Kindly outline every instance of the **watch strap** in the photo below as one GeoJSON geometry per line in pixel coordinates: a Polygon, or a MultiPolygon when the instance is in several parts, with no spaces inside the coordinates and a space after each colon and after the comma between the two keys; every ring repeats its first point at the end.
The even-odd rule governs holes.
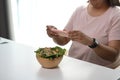
{"type": "Polygon", "coordinates": [[[91,48],[96,48],[98,45],[98,43],[94,37],[93,39],[93,43],[90,45],[88,46],[91,48]]]}

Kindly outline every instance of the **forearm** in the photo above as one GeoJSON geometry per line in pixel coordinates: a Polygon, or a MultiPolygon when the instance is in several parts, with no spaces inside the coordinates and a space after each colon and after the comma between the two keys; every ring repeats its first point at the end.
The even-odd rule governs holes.
{"type": "Polygon", "coordinates": [[[93,49],[97,55],[104,59],[112,62],[115,61],[119,53],[119,50],[112,47],[101,44],[100,43],[98,47],[97,45],[97,47],[93,49]]]}

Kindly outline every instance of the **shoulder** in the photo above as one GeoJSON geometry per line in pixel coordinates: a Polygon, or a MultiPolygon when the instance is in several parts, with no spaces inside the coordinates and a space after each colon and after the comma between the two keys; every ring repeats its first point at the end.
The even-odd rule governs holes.
{"type": "Polygon", "coordinates": [[[86,9],[86,6],[80,6],[76,8],[76,11],[81,11],[86,9]]]}
{"type": "Polygon", "coordinates": [[[112,24],[117,22],[117,24],[120,24],[120,8],[116,7],[110,7],[107,15],[109,16],[110,23],[112,24]]]}
{"type": "Polygon", "coordinates": [[[118,7],[111,7],[111,14],[113,18],[120,18],[120,8],[118,7]]]}
{"type": "Polygon", "coordinates": [[[115,13],[120,13],[120,7],[119,7],[115,6],[117,7],[112,7],[113,11],[115,11],[115,13]]]}
{"type": "Polygon", "coordinates": [[[80,14],[80,13],[85,11],[87,7],[85,6],[79,6],[75,9],[74,14],[78,15],[76,14],[80,14]]]}

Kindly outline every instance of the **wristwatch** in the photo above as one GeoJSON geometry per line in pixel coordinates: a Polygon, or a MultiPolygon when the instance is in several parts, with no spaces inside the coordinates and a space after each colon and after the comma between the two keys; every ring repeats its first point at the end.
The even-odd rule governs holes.
{"type": "Polygon", "coordinates": [[[99,43],[98,42],[94,37],[93,39],[93,43],[90,45],[88,46],[91,48],[96,48],[97,47],[99,43]]]}

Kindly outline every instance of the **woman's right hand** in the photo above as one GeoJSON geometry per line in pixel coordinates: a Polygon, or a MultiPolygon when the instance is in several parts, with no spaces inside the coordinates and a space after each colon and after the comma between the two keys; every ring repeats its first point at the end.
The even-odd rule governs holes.
{"type": "Polygon", "coordinates": [[[46,31],[47,31],[48,36],[52,38],[55,37],[57,37],[59,35],[51,30],[53,29],[57,29],[57,28],[51,25],[47,25],[46,27],[47,27],[46,31]]]}

